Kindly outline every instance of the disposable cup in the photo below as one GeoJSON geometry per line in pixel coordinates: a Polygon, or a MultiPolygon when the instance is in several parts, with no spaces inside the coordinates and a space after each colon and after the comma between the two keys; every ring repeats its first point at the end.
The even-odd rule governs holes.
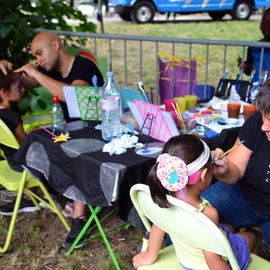
{"type": "Polygon", "coordinates": [[[257,109],[256,105],[250,104],[248,105],[244,105],[243,108],[244,119],[245,121],[253,114],[257,111],[257,109]]]}
{"type": "Polygon", "coordinates": [[[165,110],[169,112],[174,111],[174,107],[176,107],[176,101],[172,99],[167,99],[169,100],[164,100],[165,110]]]}
{"type": "Polygon", "coordinates": [[[182,112],[186,111],[186,102],[187,104],[186,99],[185,97],[176,97],[173,99],[177,102],[180,112],[182,112]]]}
{"type": "Polygon", "coordinates": [[[186,108],[187,110],[191,110],[195,108],[197,105],[197,101],[198,97],[195,95],[187,95],[185,96],[186,102],[186,108]]]}
{"type": "Polygon", "coordinates": [[[240,112],[241,104],[237,103],[228,103],[227,106],[228,118],[234,118],[238,119],[239,117],[240,112]]]}

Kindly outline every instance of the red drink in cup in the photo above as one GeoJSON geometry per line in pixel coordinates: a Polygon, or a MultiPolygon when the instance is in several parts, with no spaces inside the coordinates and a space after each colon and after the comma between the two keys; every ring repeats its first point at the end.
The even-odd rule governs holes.
{"type": "Polygon", "coordinates": [[[238,119],[239,117],[240,112],[241,104],[237,103],[229,103],[227,104],[228,118],[234,118],[238,119]]]}
{"type": "Polygon", "coordinates": [[[244,119],[245,121],[253,114],[257,111],[257,109],[256,105],[251,104],[249,105],[244,105],[243,108],[244,119]]]}

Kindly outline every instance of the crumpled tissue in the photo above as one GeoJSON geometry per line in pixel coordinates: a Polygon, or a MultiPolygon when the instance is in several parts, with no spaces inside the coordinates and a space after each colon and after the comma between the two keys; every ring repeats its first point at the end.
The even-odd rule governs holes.
{"type": "Polygon", "coordinates": [[[108,152],[111,155],[115,154],[118,155],[124,153],[126,153],[128,148],[137,147],[142,148],[144,144],[138,143],[138,137],[133,135],[123,134],[121,137],[113,139],[113,140],[106,144],[104,146],[102,151],[104,152],[108,152]]]}

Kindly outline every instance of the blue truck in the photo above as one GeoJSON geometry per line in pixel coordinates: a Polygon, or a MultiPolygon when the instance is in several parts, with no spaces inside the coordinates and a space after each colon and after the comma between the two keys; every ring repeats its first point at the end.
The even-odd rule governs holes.
{"type": "Polygon", "coordinates": [[[270,6],[270,0],[110,0],[109,5],[114,8],[121,18],[125,21],[132,21],[136,23],[148,23],[152,22],[156,12],[161,13],[172,12],[180,14],[186,14],[207,12],[213,20],[221,20],[226,14],[230,14],[233,19],[242,20],[248,20],[252,12],[260,8],[265,8],[270,6]]]}

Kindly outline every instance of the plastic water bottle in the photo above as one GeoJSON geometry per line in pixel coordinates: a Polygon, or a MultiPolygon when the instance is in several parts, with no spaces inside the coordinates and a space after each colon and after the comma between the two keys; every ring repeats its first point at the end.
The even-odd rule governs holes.
{"type": "Polygon", "coordinates": [[[60,105],[58,96],[54,96],[53,99],[53,103],[51,113],[51,120],[52,130],[55,135],[60,135],[65,129],[65,121],[61,105],[60,105]]]}
{"type": "Polygon", "coordinates": [[[120,121],[121,109],[121,104],[119,88],[114,79],[114,73],[110,71],[107,74],[107,79],[103,87],[102,96],[102,138],[108,142],[114,138],[119,137],[122,133],[122,129],[120,121]]]}

